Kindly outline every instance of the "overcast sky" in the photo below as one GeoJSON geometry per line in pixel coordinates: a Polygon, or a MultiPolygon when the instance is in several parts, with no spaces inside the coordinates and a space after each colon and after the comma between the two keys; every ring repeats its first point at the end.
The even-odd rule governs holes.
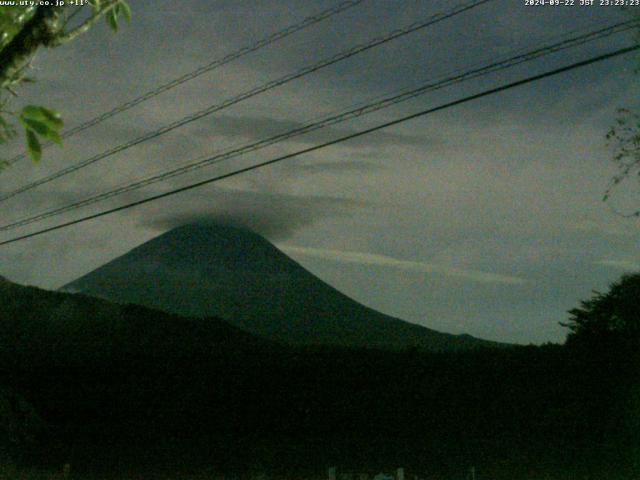
{"type": "MultiPolygon", "coordinates": [[[[603,290],[626,271],[640,270],[640,222],[617,215],[640,203],[637,187],[623,185],[608,205],[600,200],[615,170],[604,137],[619,107],[638,107],[637,55],[631,54],[465,104],[206,187],[9,246],[0,247],[0,274],[18,282],[55,289],[172,227],[191,221],[216,219],[253,228],[327,282],[366,305],[394,316],[443,331],[519,343],[562,341],[566,332],[557,324],[594,289],[603,290]]],[[[473,10],[290,83],[0,204],[2,223],[60,205],[236,145],[243,145],[302,125],[308,121],[526,49],[534,48],[561,36],[629,18],[616,7],[524,6],[524,0],[495,0],[473,10]]],[[[20,100],[56,107],[70,127],[312,14],[336,4],[336,0],[143,0],[131,2],[135,19],[114,35],[102,23],[76,42],[36,56],[32,73],[39,81],[22,89],[20,100]]],[[[424,0],[366,0],[363,4],[174,89],[46,151],[39,166],[26,161],[0,174],[0,191],[6,192],[165,124],[397,28],[454,7],[459,2],[424,0]]],[[[505,71],[428,94],[410,102],[180,177],[38,224],[1,234],[3,239],[274,157],[502,84],[630,44],[634,38],[626,33],[505,71]]]]}

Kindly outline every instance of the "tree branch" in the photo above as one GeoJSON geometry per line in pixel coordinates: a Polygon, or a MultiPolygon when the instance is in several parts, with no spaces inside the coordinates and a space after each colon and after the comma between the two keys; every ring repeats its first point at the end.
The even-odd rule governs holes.
{"type": "Polygon", "coordinates": [[[119,0],[112,0],[99,10],[100,11],[95,12],[81,24],[70,31],[58,35],[55,41],[55,45],[61,45],[74,39],[78,36],[84,33],[94,24],[100,19],[100,17],[116,6],[119,2],[119,0]]]}
{"type": "Polygon", "coordinates": [[[40,46],[52,46],[59,31],[58,23],[63,11],[61,7],[39,6],[33,16],[13,38],[0,52],[0,88],[5,88],[18,80],[29,60],[40,46]]]}

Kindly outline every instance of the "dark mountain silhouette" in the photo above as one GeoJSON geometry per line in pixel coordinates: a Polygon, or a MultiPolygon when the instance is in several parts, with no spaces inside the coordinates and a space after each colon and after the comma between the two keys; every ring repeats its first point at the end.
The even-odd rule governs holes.
{"type": "Polygon", "coordinates": [[[391,317],[361,305],[316,277],[256,233],[236,227],[188,225],[172,230],[140,246],[64,287],[64,290],[105,298],[120,303],[135,303],[182,315],[198,317],[217,316],[246,331],[279,341],[296,345],[323,345],[382,348],[401,348],[414,347],[435,350],[465,349],[496,344],[466,335],[445,334],[391,317]]]}
{"type": "Polygon", "coordinates": [[[55,361],[62,359],[69,361],[75,359],[81,363],[89,359],[110,359],[115,355],[147,353],[158,357],[191,355],[198,352],[205,354],[234,355],[259,349],[268,349],[275,345],[232,326],[217,318],[190,319],[135,305],[122,305],[83,295],[47,291],[38,288],[21,286],[0,277],[0,337],[2,341],[0,352],[6,363],[13,363],[24,355],[55,361]]]}

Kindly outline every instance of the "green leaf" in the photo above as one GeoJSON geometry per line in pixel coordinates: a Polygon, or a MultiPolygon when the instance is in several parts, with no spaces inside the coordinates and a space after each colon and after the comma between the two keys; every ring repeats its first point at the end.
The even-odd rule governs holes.
{"type": "Polygon", "coordinates": [[[52,129],[44,123],[37,120],[27,119],[21,118],[21,122],[27,130],[31,130],[42,137],[46,139],[50,140],[59,145],[62,143],[61,138],[57,130],[52,129]]]}
{"type": "Polygon", "coordinates": [[[50,127],[46,124],[38,120],[27,118],[21,118],[20,120],[23,125],[26,129],[32,130],[39,135],[46,137],[52,131],[50,127]]]}
{"type": "Polygon", "coordinates": [[[106,15],[106,19],[107,23],[111,29],[115,32],[117,32],[118,28],[118,21],[117,16],[118,14],[116,10],[118,6],[117,4],[116,6],[108,11],[106,15]]]}
{"type": "Polygon", "coordinates": [[[63,122],[58,112],[41,106],[28,105],[21,110],[20,117],[22,119],[34,120],[45,124],[52,130],[58,130],[63,126],[63,122]]]}
{"type": "Polygon", "coordinates": [[[22,110],[20,114],[22,117],[29,118],[38,118],[42,116],[41,107],[33,105],[26,105],[22,110]]]}
{"type": "Polygon", "coordinates": [[[42,107],[42,113],[47,120],[46,122],[51,128],[51,130],[59,131],[63,127],[64,123],[60,117],[60,114],[54,110],[51,110],[47,108],[42,107]]]}
{"type": "Polygon", "coordinates": [[[101,4],[101,0],[89,0],[89,2],[92,6],[94,11],[94,14],[96,14],[100,12],[102,6],[101,4]]]}
{"type": "Polygon", "coordinates": [[[42,148],[40,143],[35,133],[31,130],[27,129],[26,132],[27,139],[28,153],[34,162],[39,162],[42,156],[42,148]]]}
{"type": "Polygon", "coordinates": [[[119,4],[121,8],[119,13],[122,13],[123,16],[127,22],[131,22],[132,14],[131,9],[127,2],[123,0],[121,0],[119,4]]]}
{"type": "Polygon", "coordinates": [[[62,140],[58,132],[56,131],[50,131],[48,136],[47,137],[48,139],[52,141],[58,145],[62,145],[62,140]]]}
{"type": "Polygon", "coordinates": [[[59,114],[55,111],[44,107],[32,105],[28,105],[22,109],[19,116],[19,120],[26,130],[29,155],[37,162],[41,157],[42,150],[38,136],[51,141],[60,145],[62,143],[59,130],[63,123],[59,114]]]}
{"type": "Polygon", "coordinates": [[[39,107],[42,113],[48,120],[52,124],[58,129],[62,127],[64,123],[60,115],[57,111],[43,107],[39,107]]]}

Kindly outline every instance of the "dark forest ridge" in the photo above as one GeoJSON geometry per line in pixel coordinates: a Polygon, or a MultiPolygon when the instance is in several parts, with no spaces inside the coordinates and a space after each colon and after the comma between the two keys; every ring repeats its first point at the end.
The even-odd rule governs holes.
{"type": "Polygon", "coordinates": [[[0,277],[0,338],[4,339],[0,354],[6,355],[5,362],[12,362],[21,355],[28,354],[51,361],[57,358],[67,362],[77,358],[81,364],[88,358],[111,358],[117,352],[133,355],[149,355],[166,358],[179,357],[196,352],[234,356],[276,349],[280,347],[240,330],[217,318],[207,318],[205,323],[201,320],[182,317],[135,305],[120,305],[101,299],[81,295],[50,291],[18,285],[0,277]]]}
{"type": "Polygon", "coordinates": [[[294,345],[323,345],[378,348],[404,348],[413,347],[431,350],[452,350],[501,345],[466,335],[445,334],[380,313],[355,301],[324,282],[283,253],[263,237],[246,229],[229,226],[192,224],[176,228],[159,236],[73,282],[65,286],[63,290],[105,298],[120,303],[134,303],[189,317],[219,317],[244,330],[264,337],[294,345]]]}
{"type": "Polygon", "coordinates": [[[79,294],[52,292],[0,280],[0,424],[0,452],[57,468],[73,458],[74,472],[112,473],[114,478],[126,478],[123,469],[136,469],[144,479],[149,471],[187,465],[195,469],[211,466],[236,478],[235,471],[297,472],[284,478],[304,478],[331,465],[379,470],[387,465],[401,465],[434,473],[433,478],[462,478],[463,466],[474,465],[490,479],[534,478],[526,472],[561,480],[590,478],[637,479],[637,437],[630,414],[635,412],[631,394],[637,391],[635,348],[587,349],[556,345],[433,352],[327,348],[287,348],[246,333],[215,318],[186,318],[135,305],[121,305],[79,294]]]}

